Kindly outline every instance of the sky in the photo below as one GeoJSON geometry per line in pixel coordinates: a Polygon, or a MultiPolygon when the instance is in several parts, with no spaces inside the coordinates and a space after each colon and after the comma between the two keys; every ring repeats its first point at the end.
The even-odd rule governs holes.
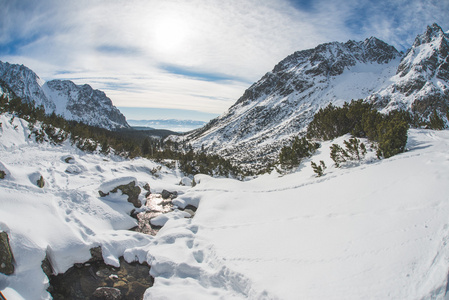
{"type": "Polygon", "coordinates": [[[336,41],[361,40],[374,36],[404,51],[412,44],[416,35],[425,31],[427,25],[438,23],[445,31],[449,30],[449,1],[444,0],[249,0],[78,0],[0,0],[0,61],[23,64],[33,70],[44,80],[67,79],[79,84],[90,84],[93,88],[103,90],[128,119],[158,119],[171,118],[201,120],[206,121],[223,113],[236,102],[246,89],[274,67],[282,59],[296,51],[313,48],[322,43],[336,41]]]}

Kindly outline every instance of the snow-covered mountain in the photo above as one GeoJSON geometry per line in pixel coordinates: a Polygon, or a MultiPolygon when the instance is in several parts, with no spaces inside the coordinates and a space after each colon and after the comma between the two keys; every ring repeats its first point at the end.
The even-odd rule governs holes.
{"type": "Polygon", "coordinates": [[[185,137],[195,148],[204,147],[207,151],[220,154],[241,163],[254,166],[263,165],[275,159],[281,147],[287,143],[290,139],[304,131],[318,109],[326,106],[330,103],[339,106],[353,99],[364,99],[376,103],[379,109],[403,108],[418,112],[426,118],[434,106],[445,117],[449,101],[447,89],[449,84],[448,69],[448,35],[444,33],[438,25],[434,24],[428,28],[426,32],[418,37],[412,46],[404,56],[393,47],[378,39],[373,37],[361,42],[349,41],[345,43],[332,42],[320,45],[313,49],[296,52],[284,59],[258,81],[248,88],[240,99],[223,115],[213,120],[204,127],[189,134],[185,137]]]}
{"type": "Polygon", "coordinates": [[[54,112],[68,120],[73,120],[85,123],[90,125],[108,129],[127,128],[129,127],[125,117],[112,103],[105,93],[99,90],[94,90],[90,85],[77,85],[70,81],[52,80],[44,83],[32,70],[23,65],[4,63],[0,61],[0,78],[6,86],[10,88],[15,94],[26,102],[33,103],[37,106],[43,106],[47,114],[54,112]]]}

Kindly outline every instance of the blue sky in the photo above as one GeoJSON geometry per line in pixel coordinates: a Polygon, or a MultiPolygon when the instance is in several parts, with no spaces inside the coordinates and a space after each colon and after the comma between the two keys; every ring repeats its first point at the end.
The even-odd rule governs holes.
{"type": "Polygon", "coordinates": [[[312,48],[321,43],[335,41],[362,40],[373,35],[403,51],[410,46],[417,34],[424,32],[427,25],[437,22],[445,31],[449,30],[449,0],[380,0],[376,1],[336,0],[156,0],[85,0],[71,1],[49,0],[0,0],[0,60],[27,65],[44,80],[57,79],[69,79],[78,84],[87,83],[106,92],[113,102],[130,119],[172,118],[205,120],[221,114],[233,104],[250,85],[272,69],[275,64],[294,51],[312,48]]]}

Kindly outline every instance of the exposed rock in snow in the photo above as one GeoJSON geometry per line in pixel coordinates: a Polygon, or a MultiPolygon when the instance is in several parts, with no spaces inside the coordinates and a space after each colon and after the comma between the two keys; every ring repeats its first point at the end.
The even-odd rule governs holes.
{"type": "Polygon", "coordinates": [[[141,207],[141,203],[139,197],[141,191],[140,187],[136,185],[137,180],[133,177],[123,177],[121,178],[117,178],[106,182],[102,184],[99,188],[99,193],[101,197],[105,197],[110,195],[110,193],[117,193],[119,189],[123,195],[128,195],[128,202],[132,203],[136,208],[141,207]]]}
{"type": "Polygon", "coordinates": [[[0,273],[7,274],[5,275],[10,275],[14,273],[14,257],[10,247],[9,238],[7,233],[2,231],[1,233],[0,231],[0,273]]]}

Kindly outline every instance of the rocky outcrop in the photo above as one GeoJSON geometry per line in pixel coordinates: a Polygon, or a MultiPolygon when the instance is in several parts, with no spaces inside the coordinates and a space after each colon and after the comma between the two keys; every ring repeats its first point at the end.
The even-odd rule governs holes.
{"type": "Polygon", "coordinates": [[[5,232],[0,232],[0,273],[7,274],[5,275],[10,275],[14,273],[14,257],[10,246],[8,234],[5,232]]]}

